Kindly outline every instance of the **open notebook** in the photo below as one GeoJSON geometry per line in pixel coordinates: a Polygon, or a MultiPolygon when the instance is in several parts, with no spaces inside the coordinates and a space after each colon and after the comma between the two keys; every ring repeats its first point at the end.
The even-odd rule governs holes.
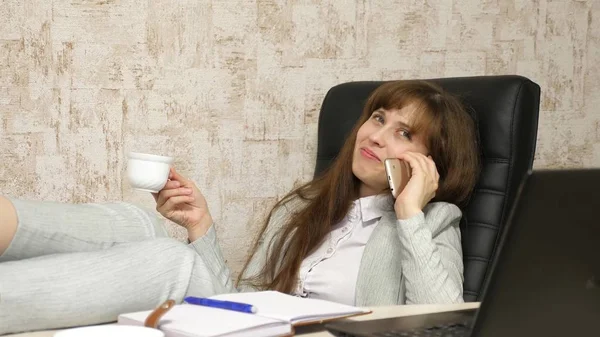
{"type": "MultiPolygon", "coordinates": [[[[236,293],[213,296],[212,299],[223,300],[250,304],[257,308],[257,312],[252,314],[188,304],[181,304],[174,307],[161,318],[159,329],[165,332],[166,337],[244,337],[249,336],[264,337],[293,335],[295,326],[317,323],[340,318],[370,313],[370,310],[322,300],[301,298],[273,291],[259,292],[236,293]]],[[[142,325],[151,311],[131,313],[119,315],[118,324],[142,325]]]]}

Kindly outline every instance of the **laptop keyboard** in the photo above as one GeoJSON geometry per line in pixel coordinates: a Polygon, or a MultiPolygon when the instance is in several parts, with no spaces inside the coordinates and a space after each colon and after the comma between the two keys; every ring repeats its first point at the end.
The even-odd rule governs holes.
{"type": "Polygon", "coordinates": [[[467,322],[463,322],[461,323],[456,323],[444,325],[439,325],[426,328],[420,328],[411,330],[393,331],[377,332],[372,335],[376,337],[469,337],[470,329],[467,322]]]}

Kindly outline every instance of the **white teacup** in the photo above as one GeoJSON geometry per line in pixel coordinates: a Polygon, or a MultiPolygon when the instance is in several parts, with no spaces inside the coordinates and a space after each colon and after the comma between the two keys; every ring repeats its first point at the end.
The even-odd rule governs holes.
{"type": "Polygon", "coordinates": [[[164,337],[164,333],[159,330],[140,326],[118,325],[102,325],[98,326],[92,326],[76,328],[60,331],[54,334],[54,337],[132,337],[164,337]]]}
{"type": "Polygon", "coordinates": [[[127,171],[128,180],[133,188],[144,191],[155,193],[159,192],[165,185],[168,179],[170,169],[170,165],[173,161],[173,157],[168,157],[156,155],[130,152],[129,157],[127,171]]]}

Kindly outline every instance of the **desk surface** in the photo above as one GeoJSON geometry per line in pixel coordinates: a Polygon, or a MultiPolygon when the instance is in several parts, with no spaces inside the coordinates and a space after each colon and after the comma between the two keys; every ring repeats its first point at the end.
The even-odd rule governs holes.
{"type": "MultiPolygon", "coordinates": [[[[350,318],[347,320],[360,321],[396,317],[416,315],[428,313],[440,312],[467,309],[478,308],[480,303],[476,302],[471,303],[444,305],[410,305],[392,306],[374,307],[372,308],[373,312],[371,314],[350,318]]],[[[297,331],[297,336],[308,337],[329,337],[334,335],[324,330],[320,327],[316,327],[319,331],[306,331],[308,332],[297,331]]]]}
{"type": "MultiPolygon", "coordinates": [[[[449,311],[465,309],[478,308],[480,303],[473,302],[475,303],[470,303],[446,305],[412,305],[390,306],[376,307],[370,308],[374,311],[371,314],[349,318],[349,320],[366,320],[405,316],[415,315],[427,313],[449,311]]],[[[309,337],[328,337],[333,335],[322,329],[320,325],[312,328],[306,327],[297,332],[296,336],[309,337]]],[[[38,332],[8,335],[5,337],[51,337],[57,331],[40,331],[38,332]]]]}

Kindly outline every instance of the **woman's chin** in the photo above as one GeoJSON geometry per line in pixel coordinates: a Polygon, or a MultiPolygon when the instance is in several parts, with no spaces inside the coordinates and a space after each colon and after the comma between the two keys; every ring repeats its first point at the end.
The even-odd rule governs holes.
{"type": "Polygon", "coordinates": [[[368,179],[363,180],[359,178],[361,181],[361,185],[359,190],[360,192],[360,197],[364,197],[374,195],[385,193],[389,191],[389,187],[386,183],[382,184],[381,182],[377,181],[372,181],[366,180],[368,179]]]}

